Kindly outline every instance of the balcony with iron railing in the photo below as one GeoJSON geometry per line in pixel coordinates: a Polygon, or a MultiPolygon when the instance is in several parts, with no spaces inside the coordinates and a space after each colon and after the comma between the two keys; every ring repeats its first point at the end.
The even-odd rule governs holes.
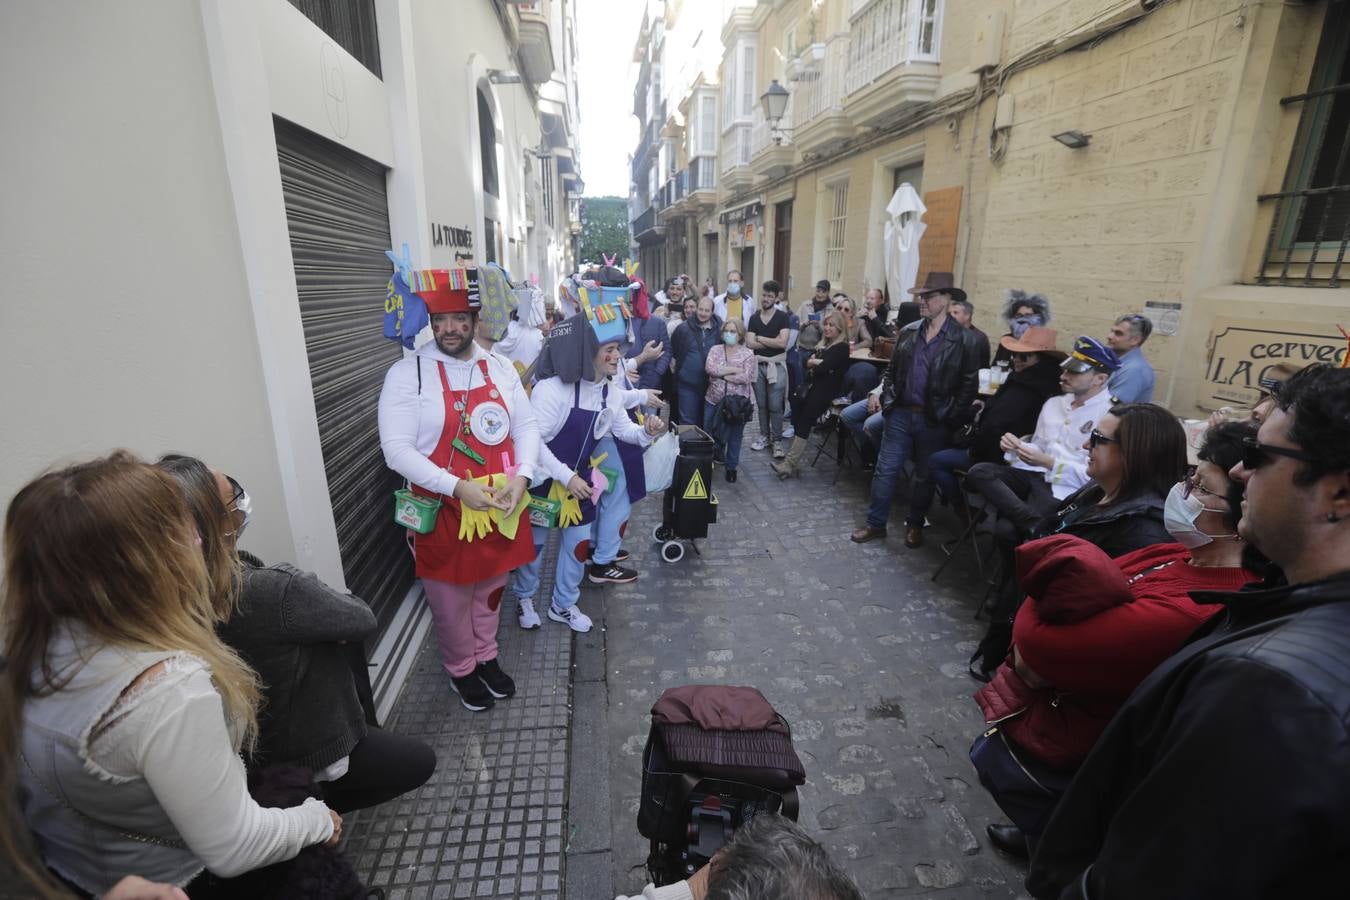
{"type": "Polygon", "coordinates": [[[859,127],[879,127],[896,121],[920,105],[935,100],[939,79],[939,55],[942,0],[872,0],[851,16],[845,75],[846,108],[853,123],[859,127]]]}
{"type": "Polygon", "coordinates": [[[655,206],[648,206],[632,223],[632,232],[634,239],[641,243],[651,243],[663,236],[665,231],[664,226],[658,223],[656,218],[657,210],[655,206]]]}
{"type": "Polygon", "coordinates": [[[845,111],[850,43],[849,35],[842,33],[833,36],[822,44],[809,45],[804,51],[792,103],[797,112],[793,140],[800,153],[818,153],[835,147],[852,137],[857,130],[845,111]]]}
{"type": "Polygon", "coordinates": [[[689,174],[688,191],[690,198],[696,198],[699,193],[715,192],[717,187],[717,159],[713,156],[698,156],[691,160],[688,169],[689,174]]]}

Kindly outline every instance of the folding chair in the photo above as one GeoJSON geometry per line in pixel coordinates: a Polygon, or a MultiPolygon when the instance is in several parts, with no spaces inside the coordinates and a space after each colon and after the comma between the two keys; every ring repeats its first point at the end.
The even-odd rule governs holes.
{"type": "MultiPolygon", "coordinates": [[[[952,470],[959,484],[959,493],[957,497],[951,498],[952,502],[962,504],[966,511],[966,521],[965,526],[958,536],[942,543],[941,548],[946,557],[941,563],[931,577],[931,581],[936,582],[963,544],[969,544],[974,554],[977,568],[982,579],[986,579],[986,571],[976,528],[985,516],[976,514],[990,512],[981,494],[968,492],[965,488],[967,470],[952,470]],[[978,498],[978,504],[971,501],[978,498]]],[[[975,612],[978,619],[984,604],[983,600],[975,612]]]]}

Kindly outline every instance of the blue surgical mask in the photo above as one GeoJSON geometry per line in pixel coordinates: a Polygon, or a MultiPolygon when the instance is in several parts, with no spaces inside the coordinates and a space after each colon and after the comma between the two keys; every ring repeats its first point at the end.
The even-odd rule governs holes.
{"type": "Polygon", "coordinates": [[[727,294],[734,296],[741,294],[741,284],[737,282],[729,282],[727,286],[727,294]]]}
{"type": "Polygon", "coordinates": [[[722,335],[723,343],[729,346],[735,346],[738,342],[738,335],[734,332],[727,332],[722,335]]]}

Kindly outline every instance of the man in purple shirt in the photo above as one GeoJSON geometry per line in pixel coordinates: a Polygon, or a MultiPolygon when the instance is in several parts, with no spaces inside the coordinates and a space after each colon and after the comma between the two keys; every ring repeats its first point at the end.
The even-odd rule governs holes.
{"type": "MultiPolygon", "coordinates": [[[[974,337],[947,314],[950,302],[965,299],[965,292],[955,286],[952,272],[930,272],[923,287],[912,289],[921,315],[920,321],[905,328],[880,385],[868,396],[868,413],[884,412],[885,425],[871,488],[871,497],[865,525],[852,533],[851,539],[858,544],[885,537],[895,483],[906,460],[914,462],[916,484],[928,480],[927,458],[947,445],[949,432],[975,397],[980,361],[974,337]]],[[[912,548],[922,546],[924,521],[922,515],[912,515],[906,524],[905,545],[912,548]]]]}

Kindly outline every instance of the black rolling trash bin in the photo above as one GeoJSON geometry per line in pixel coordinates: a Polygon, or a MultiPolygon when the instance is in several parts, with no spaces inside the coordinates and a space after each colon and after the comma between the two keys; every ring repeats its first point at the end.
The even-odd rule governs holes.
{"type": "Polygon", "coordinates": [[[673,563],[682,559],[685,553],[684,541],[688,541],[697,554],[698,550],[695,540],[707,537],[709,525],[717,520],[717,499],[711,488],[715,441],[698,426],[678,426],[679,454],[676,460],[671,486],[663,494],[663,522],[653,531],[653,538],[661,544],[661,556],[664,561],[673,563]]]}

